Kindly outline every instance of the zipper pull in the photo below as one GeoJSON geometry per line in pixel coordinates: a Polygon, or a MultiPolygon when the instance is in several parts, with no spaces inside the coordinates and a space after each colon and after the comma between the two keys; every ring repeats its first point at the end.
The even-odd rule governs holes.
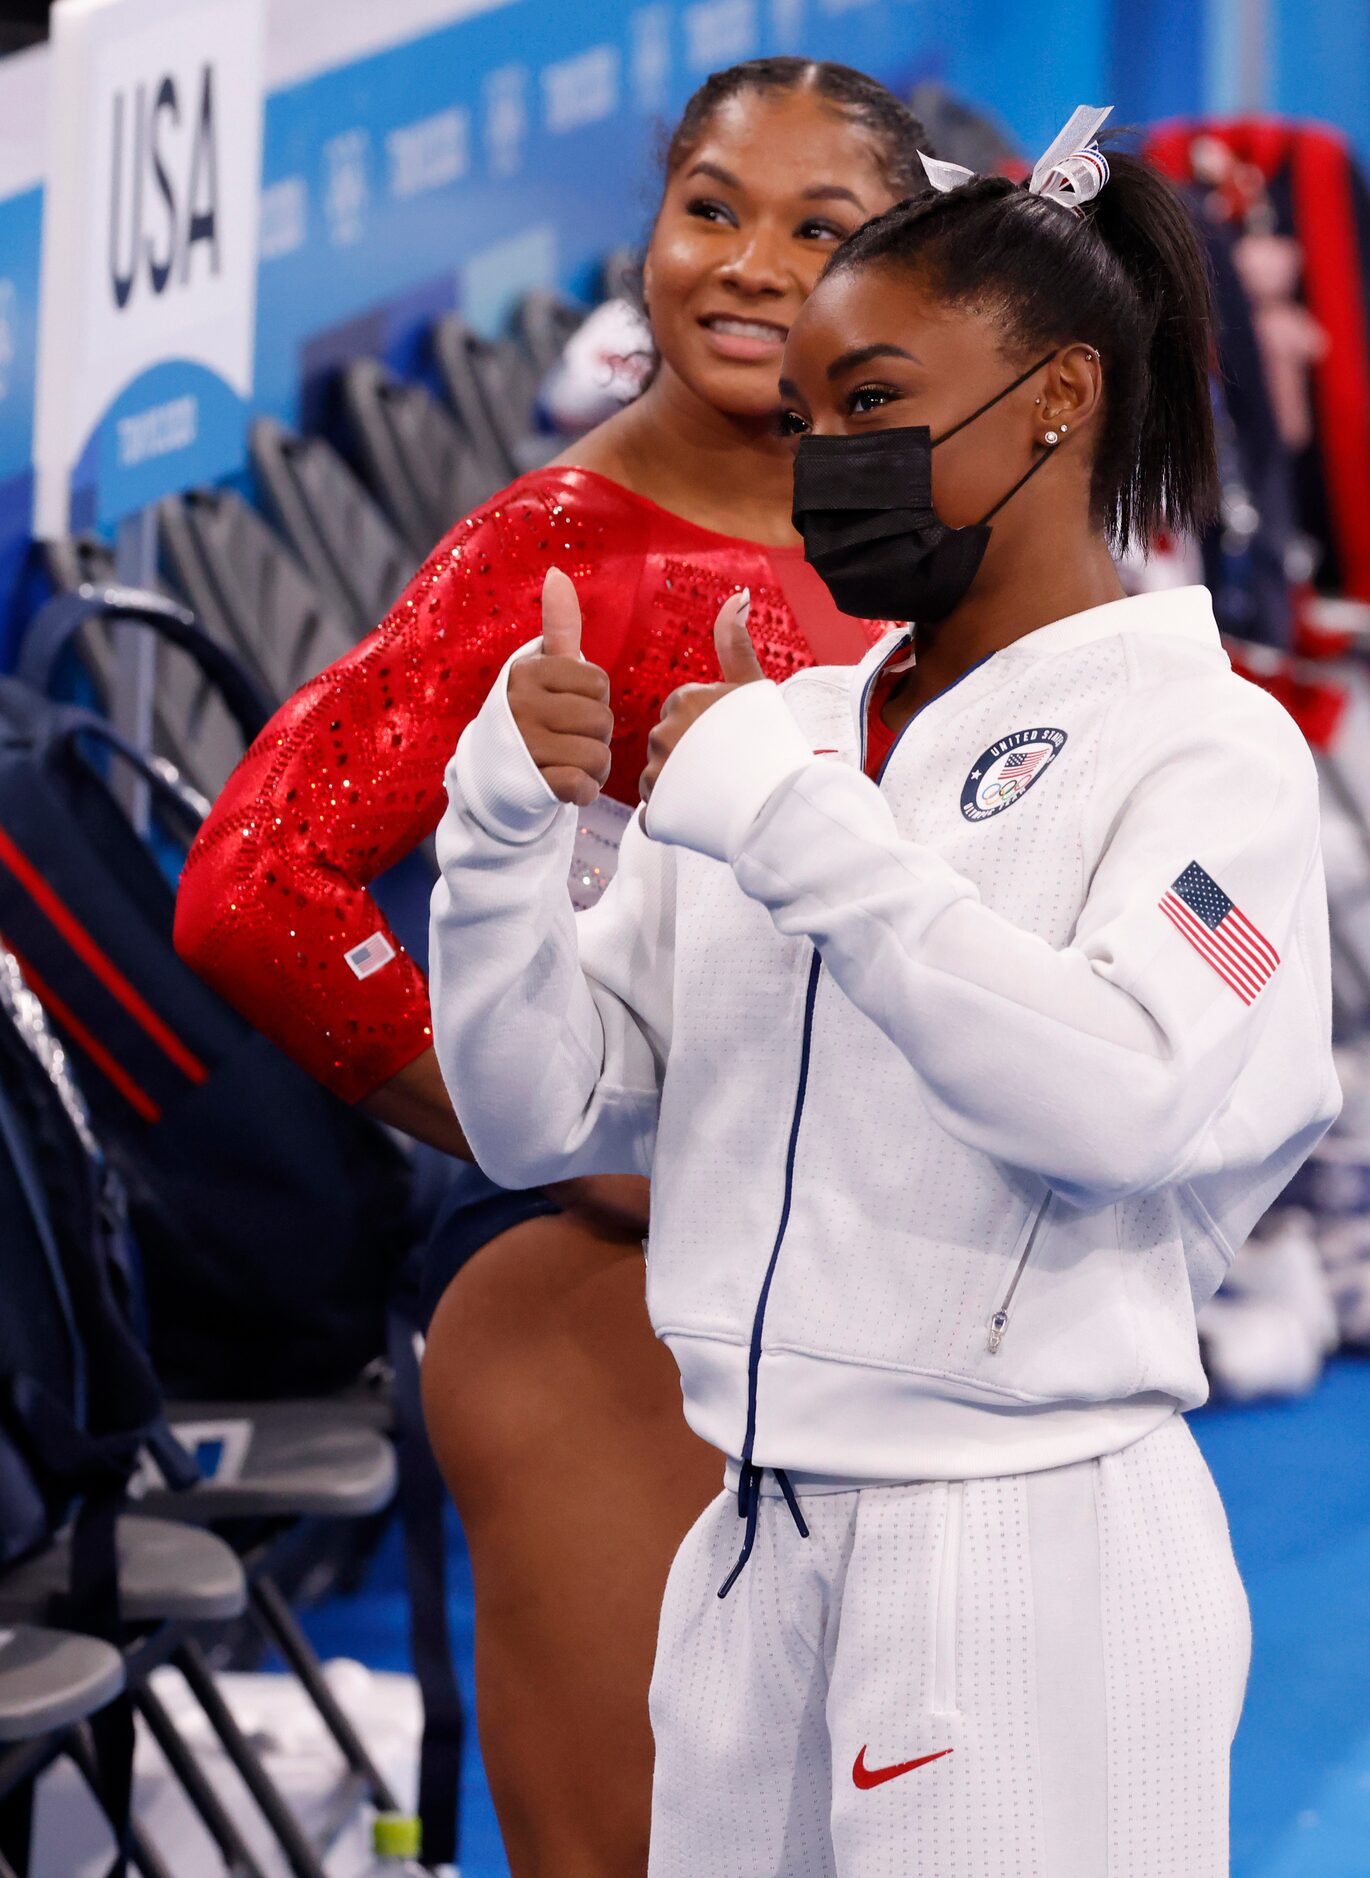
{"type": "Polygon", "coordinates": [[[989,1321],[989,1333],[987,1343],[989,1354],[998,1353],[1008,1326],[1008,1311],[1002,1308],[995,1311],[989,1321]]]}

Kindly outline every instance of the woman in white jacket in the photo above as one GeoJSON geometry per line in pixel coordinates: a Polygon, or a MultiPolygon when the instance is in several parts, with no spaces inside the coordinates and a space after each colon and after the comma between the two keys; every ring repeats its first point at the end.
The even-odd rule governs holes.
{"type": "Polygon", "coordinates": [[[687,687],[667,702],[614,887],[577,921],[563,895],[575,814],[608,774],[608,681],[580,658],[575,592],[549,575],[542,638],[511,661],[450,765],[433,923],[435,1035],[443,1072],[481,1164],[509,1185],[599,1171],[652,1172],[648,1305],[680,1366],[688,1420],[727,1457],[727,1487],[684,1542],[666,1591],[654,1684],[653,1878],[1216,1878],[1227,1869],[1227,1761],[1248,1667],[1248,1620],[1220,1502],[1180,1414],[1205,1397],[1193,1320],[1239,1244],[1337,1112],[1314,768],[1292,720],[1230,671],[1202,588],[1124,599],[1109,550],[1203,520],[1215,499],[1206,276],[1184,209],[1153,171],[1089,143],[1104,113],[1081,112],[1022,188],[930,164],[935,194],[888,212],[845,242],[790,334],[782,391],[797,450],[795,515],[810,557],[846,611],[914,620],[857,667],[765,683],[749,648],[742,595],[718,619],[722,685],[687,687]]]}

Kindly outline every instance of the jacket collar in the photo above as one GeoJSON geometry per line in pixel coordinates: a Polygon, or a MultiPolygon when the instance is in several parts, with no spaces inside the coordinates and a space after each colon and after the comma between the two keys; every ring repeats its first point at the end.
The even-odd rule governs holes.
{"type": "Polygon", "coordinates": [[[1200,585],[1158,590],[1131,596],[1066,617],[1031,632],[993,656],[997,659],[1025,659],[1043,656],[1126,633],[1141,632],[1160,637],[1176,638],[1221,654],[1221,642],[1208,589],[1200,585]]]}
{"type": "MultiPolygon", "coordinates": [[[[1139,632],[1183,640],[1225,659],[1208,589],[1199,584],[1131,596],[1062,618],[1035,630],[992,655],[970,671],[989,670],[1008,660],[1027,661],[1126,633],[1139,632]]],[[[911,646],[911,628],[906,625],[893,628],[878,640],[853,670],[852,706],[859,740],[865,703],[871,684],[884,666],[911,646]]]]}

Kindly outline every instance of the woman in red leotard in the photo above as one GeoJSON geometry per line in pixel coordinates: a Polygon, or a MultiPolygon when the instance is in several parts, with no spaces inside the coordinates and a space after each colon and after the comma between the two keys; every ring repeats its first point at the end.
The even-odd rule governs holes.
{"type": "MultiPolygon", "coordinates": [[[[787,330],[835,244],[860,223],[920,185],[918,124],[881,85],[843,67],[771,58],[715,74],[690,101],[668,151],[664,195],[646,256],[645,287],[660,364],[644,395],[545,469],[525,475],[445,537],[381,628],[279,711],[230,781],[196,843],[182,879],[176,946],[238,1010],[342,1097],[457,1156],[466,1148],[435,1064],[424,975],[387,926],[367,885],[437,826],[447,758],[510,651],[537,631],[542,580],[553,563],[570,573],[582,598],[585,654],[611,673],[615,716],[612,777],[582,827],[570,889],[586,905],[608,879],[663,698],[680,683],[715,677],[711,623],[724,596],[749,585],[753,639],[768,675],[860,657],[877,628],[838,614],[791,530],[791,458],[776,426],[778,365],[787,330]]],[[[646,1184],[629,1178],[572,1183],[553,1194],[508,1194],[464,1169],[428,1249],[427,1288],[434,1306],[424,1366],[425,1407],[433,1443],[462,1516],[474,1568],[479,1721],[485,1764],[515,1876],[638,1878],[645,1868],[652,1765],[646,1696],[665,1572],[684,1532],[718,1486],[719,1459],[685,1428],[673,1362],[650,1335],[641,1283],[646,1184]]]]}

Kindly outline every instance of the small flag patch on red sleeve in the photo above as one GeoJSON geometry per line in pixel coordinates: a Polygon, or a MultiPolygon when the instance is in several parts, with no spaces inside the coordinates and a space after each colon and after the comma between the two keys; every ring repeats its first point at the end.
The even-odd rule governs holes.
{"type": "Polygon", "coordinates": [[[395,958],[396,950],[383,931],[378,931],[343,954],[344,959],[358,979],[365,979],[395,958]]]}
{"type": "Polygon", "coordinates": [[[1188,942],[1248,1005],[1253,1002],[1280,962],[1277,951],[1197,862],[1190,862],[1159,901],[1160,909],[1188,942]]]}

